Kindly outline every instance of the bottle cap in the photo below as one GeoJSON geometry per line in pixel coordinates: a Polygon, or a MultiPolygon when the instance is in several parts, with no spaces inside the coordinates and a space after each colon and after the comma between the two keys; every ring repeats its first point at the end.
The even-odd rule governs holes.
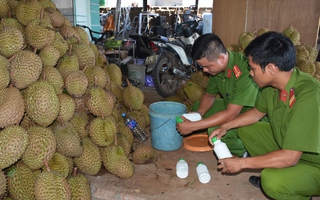
{"type": "Polygon", "coordinates": [[[197,166],[201,164],[203,164],[203,162],[198,162],[197,166]]]}
{"type": "Polygon", "coordinates": [[[211,139],[212,143],[213,143],[218,140],[217,137],[214,137],[211,139]]]}
{"type": "Polygon", "coordinates": [[[176,122],[179,123],[183,122],[183,121],[179,116],[177,117],[176,118],[176,122]]]}
{"type": "Polygon", "coordinates": [[[180,160],[184,160],[185,162],[185,159],[183,158],[178,159],[180,160]]]}

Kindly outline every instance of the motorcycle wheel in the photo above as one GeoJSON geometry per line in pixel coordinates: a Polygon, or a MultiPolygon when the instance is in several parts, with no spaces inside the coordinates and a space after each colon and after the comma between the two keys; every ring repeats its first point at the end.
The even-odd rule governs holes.
{"type": "Polygon", "coordinates": [[[154,84],[158,94],[165,98],[169,97],[174,95],[180,84],[181,80],[178,76],[173,73],[174,66],[179,64],[172,61],[178,59],[172,59],[170,55],[166,54],[162,54],[160,58],[158,60],[152,72],[154,84]]]}

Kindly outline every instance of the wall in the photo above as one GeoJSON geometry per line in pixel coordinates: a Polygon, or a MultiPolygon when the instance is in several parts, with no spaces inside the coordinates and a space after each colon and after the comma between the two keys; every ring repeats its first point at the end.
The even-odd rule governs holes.
{"type": "Polygon", "coordinates": [[[319,0],[272,0],[214,0],[213,7],[213,32],[217,34],[226,45],[238,43],[238,37],[242,32],[249,31],[253,31],[256,29],[268,27],[270,30],[282,32],[290,24],[300,32],[301,37],[300,42],[309,45],[316,45],[318,36],[319,25],[320,7],[319,0]]]}

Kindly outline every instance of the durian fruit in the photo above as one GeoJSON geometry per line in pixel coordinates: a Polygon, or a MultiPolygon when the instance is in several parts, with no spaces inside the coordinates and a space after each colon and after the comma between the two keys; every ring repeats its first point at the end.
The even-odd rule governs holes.
{"type": "Polygon", "coordinates": [[[11,61],[10,64],[10,70],[9,68],[12,83],[19,89],[23,89],[28,87],[33,82],[37,81],[41,73],[43,67],[41,58],[36,54],[30,51],[26,50],[20,50],[14,57],[11,61]]]}
{"type": "Polygon", "coordinates": [[[140,110],[141,113],[144,117],[146,122],[146,126],[147,128],[150,124],[150,119],[149,110],[149,106],[148,106],[145,104],[143,104],[140,110]]]}
{"type": "Polygon", "coordinates": [[[192,105],[196,102],[200,100],[205,91],[206,90],[194,82],[190,80],[188,80],[183,88],[184,92],[185,92],[188,99],[191,103],[192,105]]]}
{"type": "Polygon", "coordinates": [[[15,12],[17,20],[23,25],[26,26],[31,21],[40,17],[41,10],[43,9],[41,4],[40,4],[38,0],[22,0],[17,3],[15,12]]]}
{"type": "Polygon", "coordinates": [[[19,124],[23,117],[25,110],[25,108],[23,98],[20,92],[17,88],[11,86],[6,88],[0,89],[0,128],[1,128],[13,125],[19,124]]]}
{"type": "Polygon", "coordinates": [[[48,66],[53,67],[57,64],[58,60],[60,57],[60,52],[57,48],[52,45],[47,45],[40,50],[39,55],[43,63],[44,68],[45,67],[48,66]]]}
{"type": "Polygon", "coordinates": [[[59,71],[55,67],[47,66],[48,67],[43,67],[43,69],[42,71],[39,79],[42,80],[48,81],[50,83],[54,86],[55,91],[57,94],[61,94],[63,91],[64,86],[64,82],[62,77],[59,71]]]}
{"type": "Polygon", "coordinates": [[[26,111],[32,120],[41,126],[46,127],[50,125],[57,117],[59,113],[60,105],[58,96],[52,84],[47,81],[40,80],[33,83],[27,88],[24,96],[26,107],[26,111]]]}
{"type": "Polygon", "coordinates": [[[11,57],[12,56],[18,52],[20,50],[21,50],[24,44],[24,38],[23,34],[18,28],[10,26],[6,26],[4,23],[4,21],[2,18],[2,25],[3,27],[1,31],[0,29],[0,46],[1,46],[0,50],[0,54],[7,58],[11,57]]]}
{"type": "Polygon", "coordinates": [[[289,24],[289,26],[282,31],[282,34],[286,36],[291,40],[294,45],[296,45],[300,44],[300,34],[298,30],[291,25],[293,24],[289,24]]]}
{"type": "Polygon", "coordinates": [[[74,99],[69,95],[65,93],[62,93],[58,95],[59,100],[60,104],[60,109],[59,113],[58,118],[60,121],[66,122],[70,121],[73,116],[75,112],[76,106],[74,99]]]}
{"type": "Polygon", "coordinates": [[[104,88],[106,89],[110,91],[115,95],[118,102],[123,102],[123,88],[114,82],[111,82],[110,80],[110,87],[111,88],[107,89],[107,87],[104,88]]]}
{"type": "Polygon", "coordinates": [[[107,76],[105,71],[100,67],[93,65],[91,65],[86,68],[85,72],[84,72],[88,80],[88,87],[97,86],[101,86],[103,88],[105,87],[107,80],[107,76]]]}
{"type": "Polygon", "coordinates": [[[99,86],[93,86],[95,87],[88,88],[88,89],[85,95],[85,102],[86,106],[90,112],[91,113],[96,116],[101,117],[106,117],[110,116],[113,110],[115,103],[116,99],[115,98],[110,92],[99,86]]]}
{"type": "MultiPolygon", "coordinates": [[[[4,18],[8,16],[10,9],[10,8],[9,4],[7,0],[1,0],[0,3],[0,18],[4,18]]],[[[1,198],[1,194],[0,192],[0,196],[1,198]]]]}
{"type": "Polygon", "coordinates": [[[28,143],[28,137],[27,133],[25,129],[19,126],[15,125],[16,126],[11,126],[7,127],[0,132],[0,153],[1,157],[0,162],[0,170],[1,170],[8,167],[20,159],[27,147],[28,143]]]}
{"type": "Polygon", "coordinates": [[[158,156],[157,153],[153,147],[143,144],[145,145],[139,145],[134,151],[132,155],[132,159],[135,164],[144,164],[156,162],[158,160],[158,156]]]}
{"type": "Polygon", "coordinates": [[[0,198],[2,198],[5,194],[7,190],[7,178],[4,172],[4,171],[1,170],[0,173],[0,198]]]}
{"type": "Polygon", "coordinates": [[[63,155],[71,157],[75,157],[80,156],[83,152],[83,148],[82,141],[76,130],[70,122],[66,122],[66,123],[62,125],[58,124],[53,128],[53,132],[54,132],[57,144],[57,149],[55,150],[63,155]]]}
{"type": "Polygon", "coordinates": [[[140,110],[144,101],[144,95],[142,91],[137,87],[130,84],[129,80],[127,79],[128,86],[123,89],[123,103],[131,110],[140,110]]]}
{"type": "Polygon", "coordinates": [[[124,154],[128,157],[130,155],[132,148],[132,144],[130,140],[132,139],[127,138],[126,135],[119,132],[115,135],[117,136],[117,141],[118,145],[122,147],[124,154]]]}
{"type": "Polygon", "coordinates": [[[252,32],[247,31],[240,34],[238,40],[241,45],[241,48],[244,49],[248,46],[251,41],[255,38],[256,30],[252,32]]]}
{"type": "Polygon", "coordinates": [[[29,140],[28,145],[22,157],[22,160],[30,169],[35,170],[42,168],[44,164],[43,161],[45,159],[50,160],[53,156],[56,151],[57,143],[56,144],[56,139],[51,129],[38,126],[35,125],[27,129],[28,137],[29,135],[29,140]]]}
{"type": "Polygon", "coordinates": [[[90,123],[88,127],[89,136],[95,144],[101,147],[104,147],[109,145],[113,143],[114,141],[115,136],[117,132],[117,126],[115,121],[112,116],[109,116],[105,118],[98,117],[94,118],[90,123]]]}
{"type": "Polygon", "coordinates": [[[303,59],[301,60],[297,60],[297,62],[296,67],[300,69],[302,71],[312,76],[314,76],[314,75],[316,71],[316,67],[313,61],[312,63],[310,60],[303,59]]]}
{"type": "Polygon", "coordinates": [[[118,177],[124,179],[132,177],[134,172],[134,168],[132,164],[128,158],[124,153],[122,147],[115,144],[116,145],[111,145],[106,147],[101,150],[102,159],[104,167],[112,174],[113,174],[118,177]]]}
{"type": "Polygon", "coordinates": [[[77,26],[73,26],[72,28],[76,30],[79,34],[81,42],[83,42],[83,43],[88,45],[90,44],[90,40],[87,32],[81,27],[77,26]]]}
{"type": "Polygon", "coordinates": [[[87,132],[86,127],[89,122],[88,115],[84,112],[76,112],[72,117],[70,120],[70,122],[74,127],[77,131],[77,132],[81,138],[88,136],[88,130],[87,132]]]}
{"type": "Polygon", "coordinates": [[[86,174],[91,175],[97,175],[101,168],[102,164],[100,149],[89,137],[85,137],[82,139],[84,151],[83,152],[80,156],[73,158],[75,166],[77,166],[79,170],[86,174]]]}
{"type": "Polygon", "coordinates": [[[63,178],[67,178],[70,173],[71,173],[70,170],[69,161],[68,163],[67,157],[58,152],[55,152],[55,153],[51,159],[49,160],[48,165],[50,169],[55,171],[60,174],[63,178]]]}
{"type": "Polygon", "coordinates": [[[55,33],[53,27],[50,22],[45,21],[47,20],[41,19],[32,19],[26,26],[25,34],[28,44],[37,49],[40,50],[46,46],[53,44],[55,33]]]}
{"type": "Polygon", "coordinates": [[[21,31],[22,35],[23,33],[23,37],[24,39],[25,27],[15,18],[13,18],[12,16],[7,18],[2,18],[2,21],[0,25],[0,30],[2,30],[7,27],[11,27],[16,28],[21,31]]]}
{"type": "Polygon", "coordinates": [[[65,87],[67,91],[71,96],[76,97],[80,97],[86,93],[87,88],[88,84],[88,80],[86,76],[83,71],[79,70],[71,72],[66,78],[65,81],[65,87]]]}
{"type": "Polygon", "coordinates": [[[65,22],[59,27],[59,31],[61,34],[65,39],[74,38],[77,40],[75,41],[80,41],[80,36],[78,32],[74,29],[73,30],[73,26],[69,23],[71,22],[66,18],[65,17],[65,22]]]}
{"type": "Polygon", "coordinates": [[[314,47],[309,45],[306,45],[306,49],[308,50],[309,54],[309,59],[311,62],[315,62],[318,54],[318,50],[314,47]]]}
{"type": "Polygon", "coordinates": [[[114,63],[111,63],[107,65],[104,65],[102,68],[106,71],[110,78],[111,82],[115,83],[119,86],[121,87],[122,83],[122,73],[120,67],[114,63]]]}
{"type": "Polygon", "coordinates": [[[53,27],[57,28],[63,25],[64,21],[64,17],[60,11],[60,10],[55,7],[49,6],[45,8],[45,12],[49,15],[51,23],[53,27]]]}
{"type": "Polygon", "coordinates": [[[127,127],[123,121],[121,122],[120,122],[116,125],[118,125],[118,133],[122,134],[125,138],[126,136],[126,138],[131,145],[132,145],[134,141],[134,137],[132,132],[128,126],[127,127]]]}
{"type": "Polygon", "coordinates": [[[53,46],[58,49],[61,56],[65,54],[68,50],[69,48],[68,44],[60,33],[61,32],[55,32],[54,40],[53,42],[53,46]]]}
{"type": "Polygon", "coordinates": [[[77,43],[73,45],[72,51],[78,58],[79,62],[79,66],[81,70],[88,66],[92,64],[92,60],[93,62],[95,59],[95,55],[93,51],[89,45],[84,43],[77,43]]]}
{"type": "Polygon", "coordinates": [[[56,6],[54,2],[50,0],[38,0],[40,4],[41,4],[44,9],[48,8],[48,7],[52,8],[56,8],[56,6]]]}
{"type": "Polygon", "coordinates": [[[64,54],[60,57],[56,66],[56,67],[61,74],[61,75],[63,78],[63,80],[67,80],[66,79],[70,73],[74,72],[79,71],[79,64],[78,57],[74,54],[71,52],[72,46],[71,46],[68,52],[64,54]]]}
{"type": "Polygon", "coordinates": [[[206,73],[201,70],[202,71],[197,71],[191,74],[190,79],[192,81],[196,83],[200,86],[205,89],[207,88],[207,85],[209,81],[209,77],[207,73],[206,73]]]}
{"type": "Polygon", "coordinates": [[[229,45],[225,48],[229,51],[236,52],[240,52],[242,48],[240,44],[231,44],[229,45]]]}
{"type": "Polygon", "coordinates": [[[46,170],[43,170],[37,177],[35,183],[34,192],[36,200],[37,199],[53,199],[66,200],[70,200],[71,198],[71,190],[69,185],[66,179],[64,178],[58,173],[50,169],[47,165],[46,170]]]}
{"type": "Polygon", "coordinates": [[[297,61],[300,60],[309,60],[309,56],[310,56],[308,49],[307,50],[306,45],[301,44],[299,45],[295,45],[296,55],[297,61]]]}
{"type": "Polygon", "coordinates": [[[271,30],[267,27],[263,28],[258,29],[256,35],[259,36],[270,31],[271,30]]]}
{"type": "Polygon", "coordinates": [[[72,196],[71,200],[77,200],[81,199],[86,200],[90,200],[92,199],[91,194],[91,190],[90,183],[88,179],[85,175],[77,173],[77,169],[75,168],[73,175],[74,176],[69,177],[67,180],[71,190],[72,196]]]}
{"type": "Polygon", "coordinates": [[[18,162],[10,167],[7,174],[8,180],[8,190],[11,196],[15,199],[34,200],[35,198],[34,194],[34,190],[35,181],[37,176],[36,175],[37,172],[34,172],[29,168],[21,161],[18,162]]]}

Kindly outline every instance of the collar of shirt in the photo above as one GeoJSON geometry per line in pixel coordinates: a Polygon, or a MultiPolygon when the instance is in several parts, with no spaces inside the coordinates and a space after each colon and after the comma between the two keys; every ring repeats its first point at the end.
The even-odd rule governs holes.
{"type": "Polygon", "coordinates": [[[294,93],[294,88],[297,77],[298,72],[297,71],[295,67],[293,70],[293,72],[287,84],[284,89],[280,91],[280,98],[282,102],[288,106],[292,107],[292,106],[296,99],[296,97],[294,93]]]}
{"type": "Polygon", "coordinates": [[[228,52],[228,56],[229,54],[228,59],[228,65],[225,71],[224,76],[227,78],[231,78],[233,68],[235,64],[236,63],[230,61],[234,61],[234,56],[233,52],[229,51],[228,52]]]}

